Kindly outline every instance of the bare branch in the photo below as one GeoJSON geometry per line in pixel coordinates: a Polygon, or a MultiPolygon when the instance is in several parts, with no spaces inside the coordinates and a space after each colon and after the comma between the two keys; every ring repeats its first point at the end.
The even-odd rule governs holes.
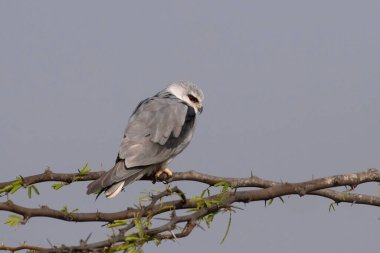
{"type": "MultiPolygon", "coordinates": [[[[73,182],[76,181],[87,181],[94,180],[98,178],[103,174],[104,174],[104,171],[96,172],[90,172],[84,175],[80,175],[79,173],[55,173],[50,170],[51,169],[46,169],[44,173],[26,177],[21,176],[22,182],[24,187],[34,184],[44,182],[52,182],[56,181],[68,183],[68,184],[73,182]]],[[[15,182],[17,180],[13,180],[13,181],[4,182],[0,183],[0,189],[15,182]]]]}
{"type": "Polygon", "coordinates": [[[36,246],[26,245],[22,245],[14,247],[10,247],[2,245],[0,245],[0,250],[9,251],[14,252],[24,250],[29,250],[38,251],[45,250],[45,248],[36,246]]]}

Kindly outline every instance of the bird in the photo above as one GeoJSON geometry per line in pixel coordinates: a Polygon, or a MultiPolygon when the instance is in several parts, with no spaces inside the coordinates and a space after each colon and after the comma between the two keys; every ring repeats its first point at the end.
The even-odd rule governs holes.
{"type": "Polygon", "coordinates": [[[202,113],[203,109],[204,95],[202,91],[198,86],[191,82],[181,80],[172,83],[152,97],[149,97],[139,103],[130,117],[122,139],[114,166],[111,169],[87,186],[87,194],[97,193],[97,198],[103,191],[106,198],[112,198],[119,194],[125,186],[145,176],[154,176],[158,179],[163,172],[170,178],[174,173],[166,166],[172,160],[188,146],[193,136],[198,115],[202,113]]]}

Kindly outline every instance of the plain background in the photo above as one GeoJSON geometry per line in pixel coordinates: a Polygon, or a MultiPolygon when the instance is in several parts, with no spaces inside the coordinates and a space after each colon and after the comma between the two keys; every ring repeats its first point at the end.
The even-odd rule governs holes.
{"type": "MultiPolygon", "coordinates": [[[[319,177],[365,170],[371,167],[380,168],[380,1],[338,1],[134,1],[1,1],[0,6],[0,141],[1,181],[13,180],[18,175],[26,176],[40,173],[48,167],[57,172],[74,172],[87,161],[92,170],[108,169],[112,166],[129,116],[139,101],[156,93],[174,80],[192,80],[202,88],[206,96],[205,109],[199,120],[194,139],[190,145],[170,166],[175,171],[196,170],[213,175],[243,177],[253,174],[268,179],[294,182],[319,177]]],[[[189,237],[175,242],[164,242],[158,247],[151,243],[145,248],[145,252],[229,252],[238,250],[242,252],[379,252],[380,215],[379,208],[345,204],[339,205],[333,213],[327,209],[331,201],[313,197],[285,197],[285,205],[277,200],[265,209],[263,201],[240,206],[245,209],[233,214],[230,232],[224,244],[218,245],[227,226],[228,214],[219,214],[209,230],[195,229],[189,237]]],[[[85,194],[87,183],[78,183],[55,192],[48,184],[37,184],[41,194],[29,200],[22,189],[10,198],[18,204],[34,207],[45,205],[58,209],[67,204],[69,211],[79,207],[79,211],[117,211],[137,203],[142,191],[163,190],[165,185],[146,182],[134,183],[115,199],[107,200],[102,197],[97,201],[85,194]]],[[[48,246],[47,239],[56,244],[77,244],[92,231],[91,243],[112,233],[100,223],[84,224],[69,223],[51,219],[33,218],[24,226],[12,228],[0,223],[0,241],[8,245],[17,245],[25,241],[32,244],[48,246]]],[[[185,182],[174,184],[195,196],[206,186],[185,182]]],[[[379,185],[371,184],[356,191],[377,195],[379,185]]],[[[9,213],[0,212],[0,222],[4,222],[9,213]]]]}

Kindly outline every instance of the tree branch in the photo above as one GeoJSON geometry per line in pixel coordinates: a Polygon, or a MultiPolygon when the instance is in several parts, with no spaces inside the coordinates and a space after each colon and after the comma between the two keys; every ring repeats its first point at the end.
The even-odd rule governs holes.
{"type": "MultiPolygon", "coordinates": [[[[91,213],[78,213],[52,209],[46,206],[35,208],[24,207],[16,204],[9,200],[0,203],[0,210],[16,213],[22,215],[24,224],[32,217],[46,217],[68,221],[81,222],[106,222],[113,225],[121,220],[126,220],[117,234],[105,240],[89,244],[85,241],[81,241],[80,245],[74,246],[65,246],[46,248],[24,245],[13,247],[1,246],[0,250],[8,250],[15,251],[25,249],[52,252],[70,252],[88,251],[95,252],[107,249],[124,250],[128,247],[141,247],[144,243],[154,240],[158,242],[162,240],[175,239],[188,236],[199,222],[207,217],[206,222],[212,220],[212,216],[221,211],[230,211],[234,209],[233,204],[239,202],[248,203],[254,201],[264,201],[288,195],[313,195],[330,199],[337,203],[344,202],[376,206],[380,206],[380,197],[355,193],[348,191],[340,192],[330,188],[342,186],[349,186],[352,190],[358,185],[370,182],[380,182],[380,172],[374,169],[365,171],[310,180],[298,183],[279,182],[262,179],[254,176],[246,178],[230,178],[213,176],[193,171],[173,173],[173,177],[164,180],[168,182],[183,181],[193,181],[205,184],[212,188],[213,192],[205,196],[205,190],[200,197],[189,198],[177,187],[169,188],[158,194],[150,196],[150,203],[112,213],[95,212],[91,213]],[[165,224],[156,226],[152,219],[161,214],[169,215],[165,224]],[[189,214],[177,216],[176,210],[187,210],[189,214]],[[177,231],[180,223],[186,224],[184,228],[177,231]],[[219,186],[224,186],[221,191],[215,193],[219,186]],[[168,199],[175,195],[180,199],[168,199]],[[126,233],[135,230],[126,237],[126,233]]],[[[68,183],[79,181],[85,181],[97,179],[104,172],[90,172],[85,174],[75,173],[68,174],[56,173],[48,170],[41,174],[22,178],[22,186],[26,187],[41,182],[58,181],[68,183]]],[[[0,189],[13,184],[18,181],[0,182],[0,189]]],[[[152,180],[152,178],[144,178],[144,180],[152,180]]]]}

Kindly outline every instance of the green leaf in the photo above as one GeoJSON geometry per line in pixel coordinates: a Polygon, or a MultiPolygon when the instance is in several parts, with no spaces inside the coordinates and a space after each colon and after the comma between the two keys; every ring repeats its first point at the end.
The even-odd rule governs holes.
{"type": "Polygon", "coordinates": [[[166,188],[166,192],[167,190],[170,194],[174,192],[173,191],[172,188],[167,186],[166,188]]]}
{"type": "Polygon", "coordinates": [[[81,170],[79,170],[79,174],[81,175],[85,175],[89,173],[91,171],[88,167],[88,163],[85,163],[81,170]]]}
{"type": "Polygon", "coordinates": [[[13,214],[11,214],[9,215],[7,220],[5,220],[4,224],[6,224],[10,226],[10,227],[14,227],[20,224],[21,224],[21,223],[23,219],[23,217],[19,215],[13,214]]]}
{"type": "Polygon", "coordinates": [[[15,184],[11,190],[9,192],[10,194],[14,194],[21,186],[21,184],[15,184]]]}
{"type": "Polygon", "coordinates": [[[126,252],[132,252],[130,251],[126,251],[131,248],[135,248],[136,247],[135,244],[131,243],[129,244],[123,244],[113,247],[112,250],[116,251],[120,251],[122,250],[126,252]]]}
{"type": "Polygon", "coordinates": [[[157,247],[161,242],[161,239],[155,238],[153,238],[154,241],[157,247]]]}
{"type": "Polygon", "coordinates": [[[222,186],[223,187],[221,191],[221,193],[225,193],[228,192],[229,188],[232,188],[229,183],[222,181],[223,182],[219,182],[213,185],[214,187],[218,187],[222,186]]]}
{"type": "Polygon", "coordinates": [[[203,200],[203,198],[198,196],[196,197],[195,197],[189,200],[192,202],[198,202],[203,200]]]}
{"type": "Polygon", "coordinates": [[[51,186],[54,190],[58,190],[62,187],[68,184],[64,183],[55,183],[57,184],[52,184],[51,186]]]}
{"type": "Polygon", "coordinates": [[[162,212],[166,210],[174,210],[175,209],[174,205],[166,205],[160,208],[160,212],[162,212]]]}
{"type": "Polygon", "coordinates": [[[151,200],[151,197],[147,196],[142,196],[138,198],[139,203],[142,203],[147,202],[151,200]]]}
{"type": "Polygon", "coordinates": [[[0,194],[6,192],[10,193],[11,194],[15,193],[18,189],[22,187],[23,182],[21,177],[17,177],[16,181],[13,182],[13,183],[6,186],[0,189],[0,194]]]}
{"type": "Polygon", "coordinates": [[[1,189],[0,188],[0,193],[8,192],[13,188],[13,184],[9,184],[11,185],[8,185],[4,187],[1,189]]]}
{"type": "Polygon", "coordinates": [[[329,208],[329,212],[334,211],[335,211],[335,207],[334,206],[335,202],[331,202],[333,203],[330,203],[329,208]]]}
{"type": "Polygon", "coordinates": [[[68,209],[67,205],[64,205],[63,208],[60,209],[60,211],[64,213],[68,213],[68,209]]]}
{"type": "Polygon", "coordinates": [[[204,199],[205,204],[207,207],[211,207],[212,204],[209,199],[204,199]]]}
{"type": "Polygon", "coordinates": [[[206,216],[204,219],[208,228],[212,227],[211,226],[212,220],[213,222],[214,216],[218,213],[216,212],[214,213],[212,213],[206,216]]]}
{"type": "Polygon", "coordinates": [[[221,244],[224,242],[227,237],[228,233],[230,229],[232,217],[232,213],[230,210],[229,214],[229,218],[227,228],[223,237],[220,243],[221,244]]]}
{"type": "Polygon", "coordinates": [[[125,220],[114,220],[114,221],[106,226],[109,228],[116,227],[126,225],[127,223],[127,221],[125,220]]]}
{"type": "Polygon", "coordinates": [[[59,210],[62,212],[66,214],[68,214],[76,212],[80,209],[76,208],[71,211],[70,212],[67,205],[65,205],[59,210]]]}
{"type": "Polygon", "coordinates": [[[138,234],[140,238],[144,238],[144,233],[143,228],[140,217],[138,217],[136,216],[134,220],[135,225],[137,229],[138,234]]]}
{"type": "Polygon", "coordinates": [[[34,185],[31,185],[27,187],[27,191],[28,197],[30,200],[32,196],[32,189],[34,193],[38,195],[40,195],[39,191],[38,190],[34,185]]]}
{"type": "Polygon", "coordinates": [[[141,238],[134,236],[126,236],[124,240],[128,242],[132,242],[141,240],[141,238]]]}
{"type": "Polygon", "coordinates": [[[34,192],[38,195],[40,195],[40,193],[36,186],[35,185],[31,185],[32,188],[34,192]]]}
{"type": "Polygon", "coordinates": [[[205,190],[203,190],[200,197],[203,198],[205,195],[206,192],[209,197],[210,195],[210,191],[208,186],[205,190]]]}
{"type": "Polygon", "coordinates": [[[30,185],[27,189],[28,198],[31,199],[32,195],[32,190],[30,185]]]}

